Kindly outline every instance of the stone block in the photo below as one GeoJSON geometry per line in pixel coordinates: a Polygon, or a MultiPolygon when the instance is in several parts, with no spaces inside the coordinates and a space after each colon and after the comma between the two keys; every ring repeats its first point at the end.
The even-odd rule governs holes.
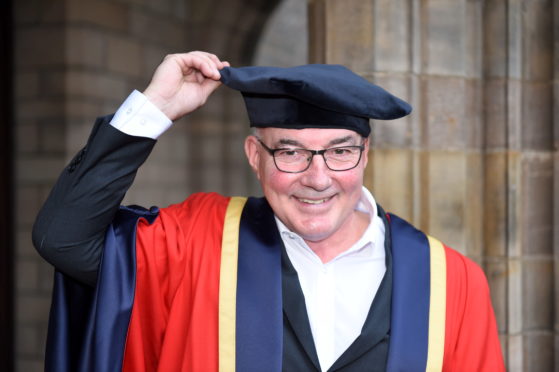
{"type": "Polygon", "coordinates": [[[66,75],[66,92],[68,96],[91,97],[106,99],[122,100],[129,94],[125,78],[123,78],[112,76],[102,72],[84,71],[75,71],[71,70],[66,75]]]}
{"type": "Polygon", "coordinates": [[[308,63],[308,22],[307,11],[308,5],[306,1],[293,0],[281,1],[274,10],[264,26],[258,42],[253,60],[255,65],[290,66],[299,65],[308,63]]]}
{"type": "Polygon", "coordinates": [[[182,22],[165,17],[157,14],[151,13],[136,9],[130,10],[130,24],[129,31],[131,36],[135,37],[139,40],[155,44],[163,47],[167,47],[171,48],[175,51],[182,51],[186,43],[186,25],[182,22]]]}
{"type": "Polygon", "coordinates": [[[154,72],[157,67],[163,60],[166,55],[175,52],[169,48],[161,47],[157,45],[148,44],[142,46],[141,51],[141,61],[142,59],[140,75],[148,79],[152,76],[154,72]]]}
{"type": "Polygon", "coordinates": [[[219,164],[204,164],[203,168],[198,170],[200,177],[200,182],[195,185],[198,191],[204,190],[205,191],[214,191],[220,193],[225,193],[225,189],[224,186],[225,182],[222,169],[219,164]]]}
{"type": "Polygon", "coordinates": [[[129,23],[129,7],[125,4],[115,1],[91,0],[83,0],[79,1],[66,1],[66,18],[70,22],[96,26],[102,29],[117,31],[127,31],[129,23]]]}
{"type": "Polygon", "coordinates": [[[39,73],[35,71],[31,71],[27,72],[17,72],[15,76],[14,83],[14,95],[17,100],[21,99],[32,98],[37,96],[39,92],[39,73]]]}
{"type": "Polygon", "coordinates": [[[512,150],[520,150],[522,147],[524,126],[527,125],[524,121],[524,115],[523,108],[525,104],[523,95],[525,91],[523,88],[523,84],[520,80],[507,80],[506,86],[507,100],[505,108],[507,112],[507,120],[506,125],[507,137],[507,147],[512,150]]]}
{"type": "Polygon", "coordinates": [[[39,256],[32,244],[31,237],[31,226],[29,225],[27,226],[18,226],[18,227],[15,233],[15,255],[17,259],[35,259],[39,256]]]}
{"type": "Polygon", "coordinates": [[[392,72],[406,72],[410,70],[410,63],[411,59],[410,52],[411,35],[410,30],[411,25],[409,21],[411,9],[411,2],[402,0],[381,0],[375,2],[374,7],[373,36],[374,34],[374,67],[375,71],[392,72]]]}
{"type": "MultiPolygon", "coordinates": [[[[254,13],[256,10],[246,6],[243,2],[231,1],[223,1],[225,2],[220,2],[219,6],[212,8],[211,12],[211,16],[208,15],[207,17],[200,20],[206,21],[210,18],[217,23],[226,27],[233,28],[238,27],[237,23],[238,23],[240,18],[242,18],[244,14],[249,15],[246,13],[254,13]]],[[[253,15],[248,17],[251,18],[255,15],[253,15]]],[[[248,22],[246,23],[252,24],[252,22],[248,22]]]]}
{"type": "Polygon", "coordinates": [[[48,317],[51,303],[51,299],[49,295],[27,294],[20,293],[17,297],[15,305],[15,312],[16,324],[46,324],[48,317]]]}
{"type": "Polygon", "coordinates": [[[142,58],[142,49],[141,42],[135,39],[131,38],[113,36],[109,36],[107,46],[107,66],[110,71],[128,76],[129,75],[137,77],[141,74],[142,58]]]}
{"type": "Polygon", "coordinates": [[[523,216],[522,199],[523,190],[522,153],[518,152],[510,151],[506,154],[507,162],[507,169],[506,173],[507,181],[507,231],[507,256],[517,258],[523,256],[523,238],[524,230],[522,227],[523,216]]]}
{"type": "Polygon", "coordinates": [[[55,271],[53,266],[42,258],[38,257],[38,270],[39,284],[38,289],[39,293],[44,294],[50,296],[53,288],[55,271]]]}
{"type": "Polygon", "coordinates": [[[523,346],[524,342],[522,334],[515,334],[508,337],[508,352],[506,353],[507,357],[506,363],[507,367],[507,371],[512,372],[524,372],[523,365],[523,346]]]}
{"type": "Polygon", "coordinates": [[[486,148],[490,150],[507,148],[507,128],[508,124],[507,107],[507,82],[503,79],[487,79],[485,81],[483,106],[485,115],[483,128],[485,132],[485,138],[486,148]]]}
{"type": "Polygon", "coordinates": [[[21,325],[16,327],[15,334],[15,349],[14,351],[16,355],[29,354],[37,354],[38,336],[39,338],[36,326],[25,325],[21,325]]]}
{"type": "Polygon", "coordinates": [[[64,160],[59,156],[43,156],[38,158],[32,157],[21,157],[16,160],[16,181],[20,185],[18,189],[22,187],[23,184],[41,184],[47,182],[55,182],[64,166],[64,160]]]}
{"type": "MultiPolygon", "coordinates": [[[[523,262],[516,258],[508,259],[508,333],[512,335],[521,333],[523,330],[523,314],[524,310],[523,303],[525,300],[525,295],[523,283],[523,262]]],[[[516,351],[521,353],[522,348],[516,351]]],[[[514,342],[521,342],[517,340],[514,342]]]]}
{"type": "Polygon", "coordinates": [[[517,200],[522,206],[522,212],[519,228],[523,229],[522,236],[523,255],[544,255],[549,256],[553,255],[553,204],[550,202],[554,199],[553,190],[553,159],[551,153],[525,153],[522,158],[522,187],[517,200]]]}
{"type": "MultiPolygon", "coordinates": [[[[78,97],[68,97],[65,103],[65,116],[71,120],[80,119],[91,120],[91,127],[95,118],[101,115],[108,114],[103,109],[102,105],[96,100],[90,99],[85,99],[78,97]]],[[[122,97],[123,101],[126,97],[122,97]]]]}
{"type": "Polygon", "coordinates": [[[63,117],[64,107],[62,100],[58,98],[54,98],[50,99],[45,97],[37,100],[23,101],[19,101],[16,106],[15,115],[16,122],[36,121],[36,119],[56,118],[59,119],[63,117]]]}
{"type": "Polygon", "coordinates": [[[507,75],[508,58],[507,37],[507,1],[485,1],[483,29],[484,45],[484,65],[487,78],[505,78],[507,75]]]}
{"type": "Polygon", "coordinates": [[[338,63],[344,65],[358,73],[363,73],[372,71],[374,64],[374,29],[375,25],[374,8],[374,1],[370,0],[349,0],[341,2],[336,0],[326,0],[325,20],[326,46],[325,53],[326,63],[338,63]]]}
{"type": "Polygon", "coordinates": [[[425,132],[423,136],[424,144],[427,148],[440,150],[473,148],[478,150],[482,145],[482,118],[481,97],[482,93],[481,84],[477,81],[446,77],[427,77],[424,82],[425,103],[422,107],[425,132]]]}
{"type": "Polygon", "coordinates": [[[309,63],[325,63],[326,59],[326,3],[323,1],[308,1],[308,35],[309,59],[309,63]]]}
{"type": "Polygon", "coordinates": [[[458,1],[450,2],[440,1],[431,1],[424,3],[422,18],[425,23],[423,31],[424,45],[423,55],[424,71],[429,74],[461,76],[467,76],[468,66],[467,67],[468,54],[480,52],[468,49],[468,39],[472,34],[471,30],[476,28],[475,22],[472,26],[469,17],[455,17],[456,14],[466,14],[466,2],[458,1]]]}
{"type": "Polygon", "coordinates": [[[15,214],[18,225],[24,225],[31,226],[41,206],[41,202],[39,199],[39,192],[36,186],[24,186],[20,185],[16,191],[15,214]]]}
{"type": "Polygon", "coordinates": [[[65,13],[64,10],[64,1],[52,1],[30,0],[20,0],[13,3],[14,22],[18,25],[30,25],[59,23],[64,20],[65,13]]]}
{"type": "Polygon", "coordinates": [[[16,154],[25,154],[34,153],[39,150],[39,134],[38,125],[32,122],[28,123],[22,122],[15,126],[15,133],[16,139],[15,150],[16,154]]]}
{"type": "Polygon", "coordinates": [[[16,358],[15,367],[16,372],[43,372],[44,368],[43,359],[38,357],[20,357],[16,358]]]}
{"type": "Polygon", "coordinates": [[[413,197],[415,197],[413,179],[413,156],[410,150],[400,149],[376,149],[369,153],[369,161],[365,173],[364,183],[373,194],[376,200],[387,212],[391,212],[396,214],[407,220],[411,220],[413,216],[413,197]]]}
{"type": "Polygon", "coordinates": [[[90,29],[83,27],[68,27],[66,34],[65,54],[68,67],[69,66],[76,66],[92,68],[103,68],[105,61],[106,49],[105,33],[103,30],[95,29],[90,29]]]}
{"type": "Polygon", "coordinates": [[[507,333],[507,296],[508,274],[508,266],[505,259],[491,259],[486,262],[485,268],[485,272],[490,287],[491,299],[497,322],[498,329],[500,333],[507,333]]]}
{"type": "MultiPolygon", "coordinates": [[[[69,162],[78,151],[82,149],[85,145],[93,127],[94,118],[90,117],[85,119],[79,120],[78,119],[69,121],[66,127],[66,151],[65,156],[63,162],[63,166],[69,162]]],[[[60,171],[63,169],[61,167],[60,171]]]]}
{"type": "Polygon", "coordinates": [[[479,218],[482,214],[482,208],[483,200],[478,192],[479,186],[475,179],[480,177],[481,169],[481,156],[477,154],[471,154],[459,152],[437,151],[430,151],[426,155],[427,166],[422,171],[424,176],[422,180],[428,200],[426,205],[428,216],[428,233],[438,238],[450,246],[466,254],[481,255],[482,231],[479,218]]]}
{"type": "Polygon", "coordinates": [[[469,257],[476,258],[482,263],[484,254],[484,223],[483,216],[486,205],[483,197],[484,193],[484,187],[483,183],[484,175],[484,158],[482,154],[474,152],[464,154],[466,159],[465,172],[465,202],[467,206],[464,210],[464,217],[465,221],[464,232],[465,236],[464,241],[463,250],[469,257]]]}
{"type": "Polygon", "coordinates": [[[63,27],[40,27],[21,28],[15,33],[14,52],[14,62],[18,69],[23,69],[28,67],[57,66],[62,66],[65,62],[64,46],[65,36],[65,31],[63,27]]]}
{"type": "Polygon", "coordinates": [[[523,26],[522,30],[523,58],[523,75],[525,79],[536,81],[548,81],[553,79],[553,48],[554,44],[553,23],[553,7],[554,1],[546,0],[544,1],[536,1],[522,2],[522,18],[523,26]]]}
{"type": "MultiPolygon", "coordinates": [[[[410,115],[403,118],[395,120],[372,120],[371,123],[372,128],[371,143],[375,148],[381,147],[397,147],[402,148],[409,147],[413,142],[413,131],[411,127],[413,121],[410,115]]],[[[397,96],[409,102],[413,94],[410,90],[411,86],[410,77],[394,76],[389,76],[382,74],[369,79],[374,83],[382,87],[397,96]]],[[[416,115],[412,111],[412,115],[416,115]]]]}
{"type": "Polygon", "coordinates": [[[522,139],[521,141],[523,149],[538,150],[551,150],[553,143],[553,116],[552,118],[553,108],[552,88],[551,83],[524,83],[522,88],[523,92],[522,109],[522,139]]]}
{"type": "Polygon", "coordinates": [[[536,330],[540,331],[544,330],[551,332],[553,325],[553,309],[550,301],[553,297],[554,293],[553,288],[554,284],[553,267],[553,263],[551,259],[541,258],[531,258],[523,260],[522,264],[523,268],[523,282],[522,286],[523,290],[523,330],[536,330]]]}
{"type": "MultiPolygon", "coordinates": [[[[145,4],[146,8],[154,12],[154,13],[158,13],[166,16],[171,18],[174,17],[180,17],[184,18],[184,14],[177,13],[181,11],[184,11],[185,5],[179,6],[180,1],[176,0],[162,0],[158,1],[146,1],[145,4]]],[[[181,2],[184,3],[184,1],[181,2]]]]}
{"type": "Polygon", "coordinates": [[[23,260],[21,259],[16,262],[16,287],[18,291],[37,291],[39,282],[39,268],[37,260],[23,260]]]}
{"type": "Polygon", "coordinates": [[[66,148],[66,143],[65,126],[63,120],[57,120],[48,119],[40,121],[39,132],[41,140],[40,147],[42,152],[50,154],[51,156],[57,154],[64,155],[66,148]]]}
{"type": "Polygon", "coordinates": [[[485,204],[483,210],[485,254],[490,257],[505,257],[507,254],[508,234],[507,225],[508,201],[507,196],[508,192],[507,163],[507,153],[502,150],[497,152],[489,152],[485,154],[484,187],[484,192],[485,204]]]}
{"type": "Polygon", "coordinates": [[[524,26],[523,22],[524,2],[520,0],[506,1],[506,7],[507,37],[507,43],[503,44],[503,48],[506,48],[507,52],[507,77],[515,79],[522,79],[523,75],[524,60],[523,59],[523,34],[524,26]]]}
{"type": "Polygon", "coordinates": [[[508,367],[507,369],[508,353],[508,336],[505,334],[499,334],[499,337],[503,359],[505,363],[505,370],[509,371],[508,367]]]}
{"type": "Polygon", "coordinates": [[[529,333],[524,336],[523,365],[522,371],[528,372],[553,371],[554,367],[554,339],[552,334],[548,332],[543,333],[537,332],[529,333]]]}
{"type": "Polygon", "coordinates": [[[66,92],[66,83],[67,71],[60,71],[54,70],[52,71],[45,72],[40,75],[40,95],[39,99],[43,99],[55,97],[59,98],[63,98],[66,92]]]}

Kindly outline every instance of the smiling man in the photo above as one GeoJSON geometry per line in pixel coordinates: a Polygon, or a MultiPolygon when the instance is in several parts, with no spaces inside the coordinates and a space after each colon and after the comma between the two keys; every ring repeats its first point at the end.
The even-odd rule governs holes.
{"type": "Polygon", "coordinates": [[[290,68],[256,67],[232,68],[210,53],[195,52],[166,56],[143,94],[135,90],[114,115],[97,120],[87,144],[64,170],[36,220],[32,237],[37,250],[57,268],[48,336],[46,370],[61,371],[424,371],[500,371],[504,369],[489,292],[483,272],[471,261],[378,206],[371,192],[362,186],[369,148],[369,119],[390,120],[410,114],[410,105],[340,65],[309,65],[290,68]],[[172,122],[200,107],[221,83],[243,93],[253,133],[246,138],[244,147],[248,161],[262,185],[264,198],[225,197],[214,193],[195,193],[179,204],[149,210],[119,206],[136,173],[153,148],[156,138],[171,126],[172,122]]]}

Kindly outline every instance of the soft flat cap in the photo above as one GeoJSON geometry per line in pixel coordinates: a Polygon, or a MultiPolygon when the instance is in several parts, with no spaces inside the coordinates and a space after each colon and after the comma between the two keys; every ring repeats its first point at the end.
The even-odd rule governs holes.
{"type": "Polygon", "coordinates": [[[340,65],[312,64],[286,68],[276,67],[253,66],[236,68],[226,67],[220,71],[222,84],[241,92],[245,101],[251,126],[256,127],[274,127],[295,129],[312,128],[339,128],[352,130],[366,137],[370,134],[369,119],[392,120],[408,115],[412,109],[408,103],[391,94],[382,88],[369,82],[345,67],[340,65]]]}

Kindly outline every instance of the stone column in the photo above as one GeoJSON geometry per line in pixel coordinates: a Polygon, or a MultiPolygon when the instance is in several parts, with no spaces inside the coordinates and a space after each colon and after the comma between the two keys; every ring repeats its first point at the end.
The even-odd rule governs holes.
{"type": "Polygon", "coordinates": [[[553,5],[551,1],[457,1],[431,0],[423,1],[389,0],[310,0],[309,5],[310,61],[344,64],[368,79],[406,99],[415,107],[412,116],[392,122],[373,122],[372,151],[365,180],[380,204],[410,221],[476,261],[484,268],[490,284],[505,358],[510,371],[551,371],[554,367],[554,305],[554,281],[553,238],[554,197],[553,180],[554,164],[553,119],[553,5]]]}
{"type": "Polygon", "coordinates": [[[485,140],[485,241],[486,266],[493,289],[493,297],[503,341],[509,371],[552,371],[554,367],[553,306],[554,301],[553,234],[553,89],[553,9],[551,1],[488,1],[484,13],[484,66],[485,72],[484,95],[485,118],[484,122],[485,140]]]}

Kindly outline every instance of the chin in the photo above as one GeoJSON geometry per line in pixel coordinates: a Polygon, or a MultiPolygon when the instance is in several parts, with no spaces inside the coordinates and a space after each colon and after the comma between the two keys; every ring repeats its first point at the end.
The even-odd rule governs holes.
{"type": "Polygon", "coordinates": [[[327,238],[332,235],[333,228],[330,226],[319,225],[321,226],[304,226],[297,230],[297,234],[301,236],[304,240],[309,241],[316,242],[321,241],[327,238]]]}

